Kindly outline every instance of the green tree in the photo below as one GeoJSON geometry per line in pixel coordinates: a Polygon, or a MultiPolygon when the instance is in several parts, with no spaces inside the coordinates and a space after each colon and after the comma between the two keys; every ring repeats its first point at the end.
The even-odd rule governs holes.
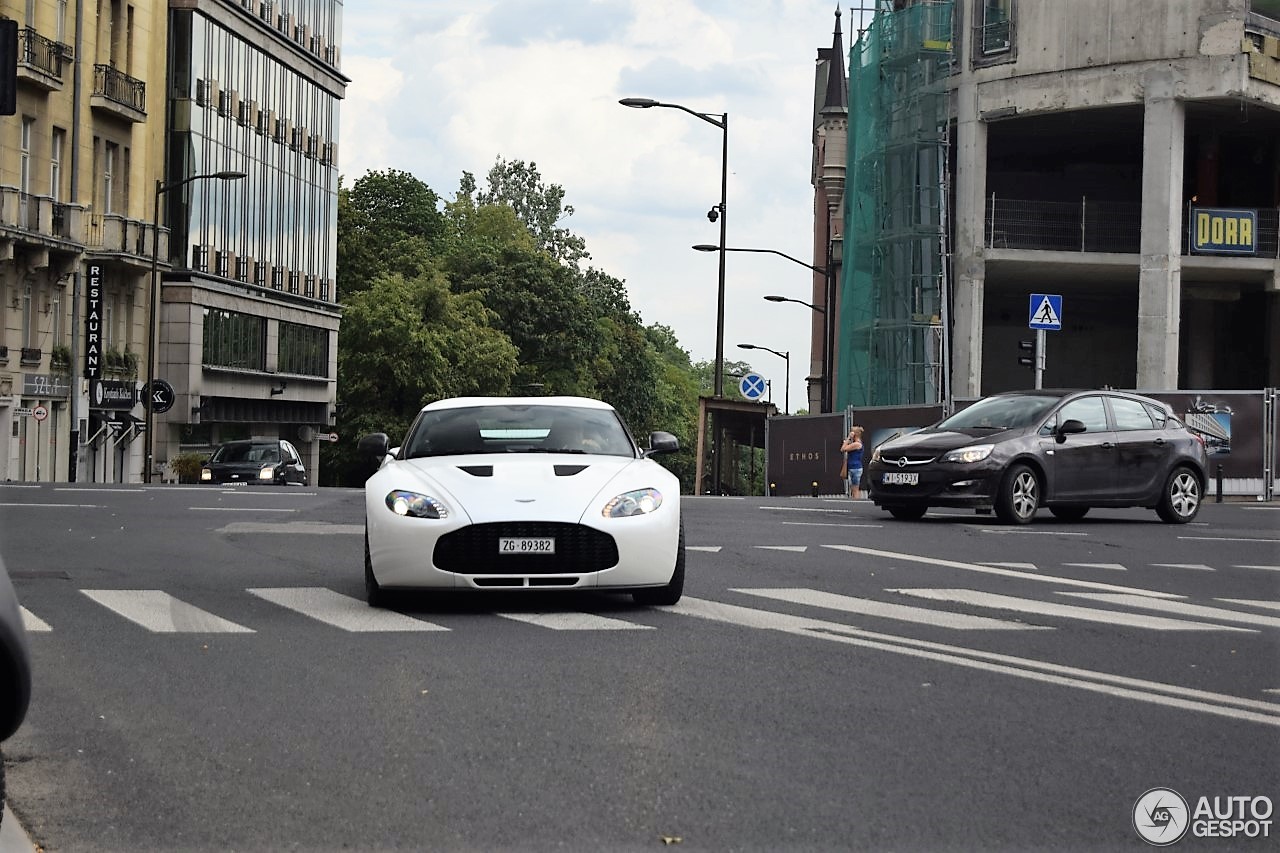
{"type": "Polygon", "coordinates": [[[491,324],[494,319],[477,294],[452,294],[442,274],[433,270],[411,280],[396,272],[377,277],[367,289],[352,296],[345,307],[338,359],[339,432],[351,440],[329,447],[322,468],[333,481],[355,486],[368,473],[367,462],[357,455],[354,441],[371,432],[387,432],[394,444],[399,442],[422,405],[437,399],[468,395],[498,395],[508,393],[517,369],[517,351],[508,338],[491,324]]]}
{"type": "Polygon", "coordinates": [[[447,228],[439,196],[425,184],[406,172],[388,170],[383,172],[369,171],[349,189],[339,188],[337,272],[340,292],[343,296],[365,289],[378,276],[387,272],[400,272],[413,279],[427,269],[428,259],[438,254],[447,228]]]}
{"type": "Polygon", "coordinates": [[[501,203],[511,208],[533,236],[537,245],[557,261],[576,268],[581,261],[590,257],[581,238],[559,225],[560,221],[574,214],[574,208],[564,203],[565,191],[560,185],[544,183],[535,163],[518,160],[505,161],[499,156],[487,174],[488,189],[476,192],[475,177],[465,171],[458,195],[474,196],[476,207],[501,203]]]}

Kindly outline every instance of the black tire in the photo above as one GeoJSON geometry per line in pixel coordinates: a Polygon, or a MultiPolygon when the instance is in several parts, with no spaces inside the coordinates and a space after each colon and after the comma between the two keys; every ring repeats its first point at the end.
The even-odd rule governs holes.
{"type": "Polygon", "coordinates": [[[1158,515],[1165,523],[1186,524],[1195,518],[1202,502],[1202,485],[1192,469],[1186,466],[1178,466],[1171,472],[1164,485],[1156,509],[1158,515]]]}
{"type": "Polygon", "coordinates": [[[679,533],[675,566],[671,579],[666,586],[636,590],[632,593],[635,604],[650,606],[667,606],[676,605],[682,596],[685,578],[686,551],[683,519],[680,520],[679,533]]]}
{"type": "Polygon", "coordinates": [[[994,509],[998,518],[1005,523],[1022,525],[1030,523],[1039,505],[1040,495],[1040,482],[1034,470],[1024,464],[1014,464],[1006,473],[1001,482],[994,509]]]}
{"type": "Polygon", "coordinates": [[[927,513],[927,507],[921,506],[897,506],[891,505],[884,507],[894,519],[908,521],[913,521],[921,519],[927,513]]]}
{"type": "Polygon", "coordinates": [[[1090,507],[1067,506],[1062,507],[1051,507],[1050,512],[1057,518],[1064,521],[1071,522],[1078,521],[1085,517],[1089,511],[1090,507]]]}
{"type": "Polygon", "coordinates": [[[386,608],[389,603],[389,595],[378,583],[373,573],[369,548],[367,527],[366,526],[364,550],[365,572],[365,592],[368,605],[375,608],[386,608]]]}

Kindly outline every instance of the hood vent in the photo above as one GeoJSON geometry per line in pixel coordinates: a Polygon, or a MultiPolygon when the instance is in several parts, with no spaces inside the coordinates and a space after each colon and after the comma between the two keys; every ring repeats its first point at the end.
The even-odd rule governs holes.
{"type": "Polygon", "coordinates": [[[489,477],[493,476],[493,465],[470,465],[468,466],[459,466],[460,470],[477,477],[489,477]]]}
{"type": "Polygon", "coordinates": [[[587,465],[558,464],[553,466],[555,475],[558,476],[572,476],[586,469],[587,465]]]}

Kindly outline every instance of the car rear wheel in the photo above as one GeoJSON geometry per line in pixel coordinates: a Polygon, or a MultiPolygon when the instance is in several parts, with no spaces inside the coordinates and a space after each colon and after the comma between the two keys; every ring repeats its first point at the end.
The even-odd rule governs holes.
{"type": "Polygon", "coordinates": [[[885,508],[893,518],[900,520],[911,521],[918,520],[924,516],[927,511],[927,507],[917,506],[886,506],[885,508]]]}
{"type": "Polygon", "coordinates": [[[1201,489],[1199,480],[1191,469],[1180,465],[1169,475],[1156,508],[1159,518],[1168,523],[1184,524],[1191,521],[1197,515],[1201,502],[1201,489]]]}
{"type": "Polygon", "coordinates": [[[1089,511],[1090,507],[1082,507],[1071,506],[1067,507],[1051,507],[1050,511],[1055,517],[1065,521],[1072,522],[1081,520],[1089,511]]]}
{"type": "Polygon", "coordinates": [[[679,531],[676,560],[673,574],[669,583],[662,587],[642,589],[633,592],[633,599],[637,604],[655,606],[667,606],[676,605],[682,596],[685,576],[686,549],[683,519],[681,519],[679,531]]]}
{"type": "Polygon", "coordinates": [[[366,527],[364,550],[365,572],[365,590],[367,603],[370,607],[383,608],[388,605],[388,593],[381,588],[373,574],[368,539],[368,533],[366,527]]]}
{"type": "Polygon", "coordinates": [[[995,505],[995,512],[1001,521],[1011,524],[1027,524],[1032,520],[1039,504],[1039,481],[1034,471],[1026,465],[1016,464],[1010,468],[1002,481],[995,505]]]}

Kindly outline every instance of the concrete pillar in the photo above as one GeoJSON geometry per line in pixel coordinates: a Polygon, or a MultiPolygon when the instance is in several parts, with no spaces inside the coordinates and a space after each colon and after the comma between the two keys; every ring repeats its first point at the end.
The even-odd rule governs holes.
{"type": "Polygon", "coordinates": [[[951,170],[955,183],[956,210],[952,254],[953,271],[952,328],[950,347],[951,392],[954,397],[975,397],[981,395],[983,318],[985,279],[984,239],[987,142],[987,128],[976,112],[977,86],[971,83],[963,83],[957,89],[956,161],[951,170]]]}
{"type": "Polygon", "coordinates": [[[1144,79],[1144,124],[1142,186],[1141,256],[1138,303],[1136,387],[1147,390],[1168,390],[1178,388],[1178,371],[1181,271],[1180,243],[1184,207],[1183,186],[1185,123],[1185,105],[1175,97],[1175,79],[1172,71],[1164,69],[1150,72],[1144,79]]]}

